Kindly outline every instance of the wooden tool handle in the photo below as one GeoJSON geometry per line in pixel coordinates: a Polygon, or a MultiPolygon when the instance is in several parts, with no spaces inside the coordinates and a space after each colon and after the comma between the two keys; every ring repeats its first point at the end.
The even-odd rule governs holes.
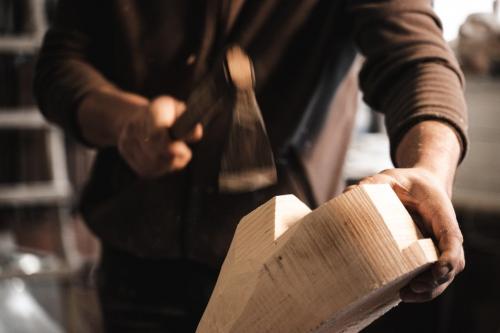
{"type": "Polygon", "coordinates": [[[190,131],[194,128],[197,123],[202,123],[202,125],[206,125],[211,118],[212,114],[215,110],[214,106],[219,98],[216,95],[216,91],[215,84],[206,81],[201,84],[193,91],[188,99],[186,111],[178,118],[170,129],[169,134],[175,140],[181,139],[187,136],[190,131]]]}
{"type": "Polygon", "coordinates": [[[216,107],[226,97],[230,97],[234,92],[234,88],[241,90],[249,89],[253,89],[254,79],[253,68],[250,59],[241,48],[235,46],[228,49],[226,53],[225,58],[212,72],[208,74],[192,92],[187,101],[187,110],[175,122],[169,133],[173,139],[181,139],[187,135],[194,127],[198,122],[205,126],[221,108],[216,107]]]}

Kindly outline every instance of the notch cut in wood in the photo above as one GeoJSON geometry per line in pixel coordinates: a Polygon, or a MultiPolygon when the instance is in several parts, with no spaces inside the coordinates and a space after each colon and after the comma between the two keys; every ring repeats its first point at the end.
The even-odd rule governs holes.
{"type": "Polygon", "coordinates": [[[313,211],[292,195],[279,196],[272,199],[243,218],[239,224],[221,271],[214,291],[197,330],[198,333],[327,332],[357,332],[400,302],[399,290],[438,259],[438,253],[431,239],[424,238],[400,201],[389,185],[363,185],[347,192],[330,201],[313,211]]]}

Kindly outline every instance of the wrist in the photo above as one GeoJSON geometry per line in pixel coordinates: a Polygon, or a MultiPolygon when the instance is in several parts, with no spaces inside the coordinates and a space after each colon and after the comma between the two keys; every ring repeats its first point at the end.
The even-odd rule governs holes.
{"type": "Polygon", "coordinates": [[[112,87],[103,87],[94,90],[87,94],[80,104],[77,113],[77,117],[81,130],[82,134],[86,140],[98,146],[116,146],[119,138],[123,130],[128,123],[139,116],[148,108],[149,102],[146,98],[138,95],[122,91],[112,87]]]}
{"type": "Polygon", "coordinates": [[[453,128],[447,124],[439,121],[430,120],[421,122],[412,127],[403,138],[398,147],[396,153],[396,160],[398,167],[419,169],[433,175],[435,179],[439,180],[450,195],[456,169],[461,153],[461,144],[453,128]]]}

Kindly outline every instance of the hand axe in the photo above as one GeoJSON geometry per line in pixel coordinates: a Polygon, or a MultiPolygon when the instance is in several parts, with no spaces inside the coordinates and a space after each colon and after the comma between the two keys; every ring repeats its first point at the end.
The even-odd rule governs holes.
{"type": "Polygon", "coordinates": [[[170,131],[170,135],[175,139],[183,138],[198,123],[207,125],[217,112],[232,112],[232,118],[228,136],[221,162],[219,177],[219,190],[223,192],[241,192],[252,191],[272,185],[277,182],[277,174],[273,154],[267,134],[261,112],[256,100],[254,89],[255,79],[252,62],[242,49],[236,46],[228,49],[222,62],[217,65],[194,89],[187,100],[187,109],[174,124],[170,131]],[[232,110],[222,110],[226,98],[234,99],[232,110]]]}

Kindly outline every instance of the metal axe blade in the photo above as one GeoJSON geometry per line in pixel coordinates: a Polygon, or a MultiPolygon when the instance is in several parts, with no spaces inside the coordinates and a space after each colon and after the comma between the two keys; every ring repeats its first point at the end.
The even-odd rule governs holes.
{"type": "Polygon", "coordinates": [[[264,121],[254,93],[255,78],[251,59],[238,47],[233,47],[228,50],[226,57],[228,73],[236,89],[235,101],[230,131],[222,159],[219,177],[219,190],[226,192],[237,192],[252,191],[275,184],[277,180],[277,175],[274,158],[265,127],[264,121]]]}

